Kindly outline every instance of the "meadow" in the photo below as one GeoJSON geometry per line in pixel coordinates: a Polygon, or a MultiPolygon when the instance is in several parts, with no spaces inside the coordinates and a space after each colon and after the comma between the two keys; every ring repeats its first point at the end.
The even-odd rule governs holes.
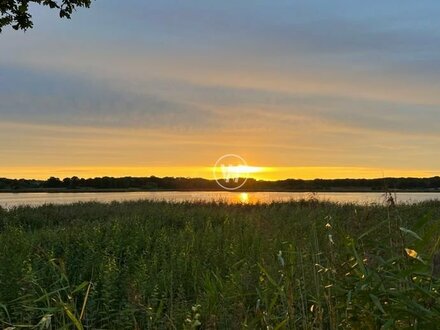
{"type": "Polygon", "coordinates": [[[440,258],[438,254],[440,235],[440,202],[395,205],[392,201],[379,205],[336,204],[312,199],[308,200],[256,205],[232,205],[220,203],[175,203],[144,201],[105,204],[92,202],[67,205],[47,205],[35,208],[19,207],[8,210],[0,209],[0,323],[2,328],[69,329],[365,329],[436,329],[440,323],[440,258]]]}

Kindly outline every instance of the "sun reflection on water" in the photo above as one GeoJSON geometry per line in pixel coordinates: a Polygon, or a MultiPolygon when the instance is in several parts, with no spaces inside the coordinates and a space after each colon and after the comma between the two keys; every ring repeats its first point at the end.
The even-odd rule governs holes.
{"type": "Polygon", "coordinates": [[[244,204],[250,203],[249,202],[249,194],[244,192],[242,193],[240,193],[238,197],[239,197],[239,201],[244,204]]]}

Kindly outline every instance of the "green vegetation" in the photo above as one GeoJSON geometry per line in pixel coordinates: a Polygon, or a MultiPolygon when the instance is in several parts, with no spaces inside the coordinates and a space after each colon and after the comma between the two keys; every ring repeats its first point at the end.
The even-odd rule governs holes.
{"type": "Polygon", "coordinates": [[[70,19],[74,11],[79,7],[90,7],[91,3],[91,0],[59,0],[61,1],[53,0],[0,0],[0,34],[5,26],[12,26],[13,29],[18,30],[26,30],[33,27],[32,16],[30,12],[30,5],[42,5],[58,11],[58,15],[62,18],[66,18],[70,19]]]}
{"type": "Polygon", "coordinates": [[[368,206],[342,205],[309,200],[263,205],[193,204],[189,203],[174,204],[163,202],[89,203],[59,206],[49,205],[36,208],[26,207],[0,211],[0,318],[2,327],[49,329],[146,329],[150,328],[189,329],[263,328],[268,329],[350,329],[437,328],[440,321],[439,267],[440,202],[426,202],[414,205],[372,205],[368,206]]]}
{"type": "MultiPolygon", "coordinates": [[[[86,179],[75,177],[61,179],[54,177],[44,180],[10,179],[0,177],[0,191],[73,191],[108,190],[189,190],[202,191],[219,190],[220,188],[216,181],[200,178],[165,177],[161,178],[153,176],[149,177],[99,177],[86,179]]],[[[440,176],[428,178],[391,178],[369,179],[316,179],[312,180],[292,179],[273,181],[256,180],[252,178],[248,179],[242,189],[244,191],[356,191],[388,191],[392,190],[401,191],[440,191],[440,176]]],[[[226,182],[221,183],[227,186],[226,182]]]]}

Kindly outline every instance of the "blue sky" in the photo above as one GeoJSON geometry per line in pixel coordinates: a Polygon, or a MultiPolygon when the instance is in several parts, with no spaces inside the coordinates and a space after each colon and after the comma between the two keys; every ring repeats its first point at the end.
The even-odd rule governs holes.
{"type": "MultiPolygon", "coordinates": [[[[117,173],[133,174],[134,166],[151,175],[159,167],[185,167],[210,166],[224,153],[238,153],[254,165],[291,168],[282,175],[305,176],[304,168],[316,169],[307,176],[337,176],[430,175],[440,173],[440,134],[437,129],[440,117],[440,3],[433,1],[368,1],[136,1],[96,0],[90,9],[79,9],[70,21],[60,19],[47,8],[33,7],[35,28],[24,33],[6,29],[0,36],[0,166],[6,176],[46,176],[49,169],[68,174],[90,168],[98,175],[100,168],[125,168],[117,173]]],[[[203,175],[194,170],[187,175],[203,175]]]]}

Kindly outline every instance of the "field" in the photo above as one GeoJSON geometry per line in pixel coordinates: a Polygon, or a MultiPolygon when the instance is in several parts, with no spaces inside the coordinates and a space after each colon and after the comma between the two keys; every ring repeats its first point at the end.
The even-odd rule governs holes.
{"type": "Polygon", "coordinates": [[[340,205],[312,200],[262,205],[245,205],[173,203],[160,202],[90,203],[57,206],[49,205],[36,208],[21,207],[10,210],[0,209],[0,323],[2,328],[71,329],[292,329],[387,329],[402,328],[435,329],[440,321],[440,258],[438,254],[440,230],[440,202],[428,202],[412,205],[340,205]]]}

